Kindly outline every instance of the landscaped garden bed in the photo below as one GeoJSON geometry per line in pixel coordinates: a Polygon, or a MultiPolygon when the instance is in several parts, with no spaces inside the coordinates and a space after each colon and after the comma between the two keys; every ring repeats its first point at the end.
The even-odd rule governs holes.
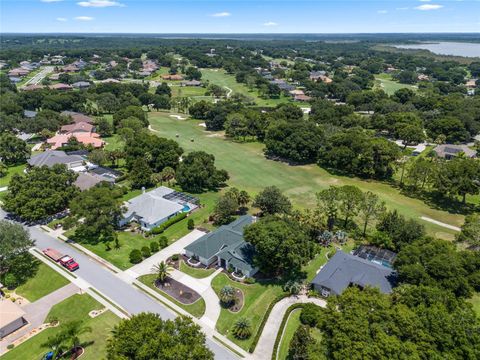
{"type": "Polygon", "coordinates": [[[154,284],[157,288],[166,293],[178,301],[182,303],[187,305],[192,304],[202,297],[192,289],[181,283],[171,278],[167,278],[167,280],[163,282],[156,280],[154,284]]]}

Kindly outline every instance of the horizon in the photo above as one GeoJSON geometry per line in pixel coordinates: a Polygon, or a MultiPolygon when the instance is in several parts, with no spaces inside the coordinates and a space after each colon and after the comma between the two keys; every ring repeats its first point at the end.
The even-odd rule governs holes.
{"type": "Polygon", "coordinates": [[[46,34],[174,34],[405,34],[478,33],[480,29],[480,1],[475,0],[463,1],[407,0],[376,1],[330,0],[308,1],[276,1],[262,0],[214,1],[192,0],[176,1],[88,0],[84,1],[74,0],[2,0],[0,18],[1,22],[0,33],[29,34],[35,33],[46,34]],[[18,21],[18,14],[22,15],[22,21],[18,21]]]}

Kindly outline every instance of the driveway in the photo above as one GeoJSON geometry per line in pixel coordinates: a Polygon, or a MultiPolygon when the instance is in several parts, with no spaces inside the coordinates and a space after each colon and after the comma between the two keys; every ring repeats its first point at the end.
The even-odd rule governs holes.
{"type": "MultiPolygon", "coordinates": [[[[114,301],[131,314],[137,314],[141,312],[151,312],[159,314],[162,319],[173,319],[177,315],[164,306],[130,284],[124,281],[99,263],[73,247],[45,233],[39,227],[33,227],[26,227],[30,232],[31,237],[36,241],[36,246],[41,249],[49,247],[54,248],[63,253],[71,256],[78,262],[80,267],[75,273],[77,277],[86,281],[99,291],[114,301]]],[[[239,358],[231,352],[208,337],[207,338],[207,344],[214,353],[216,359],[228,360],[239,358]]],[[[4,218],[6,213],[0,209],[0,218],[4,218]]]]}
{"type": "Polygon", "coordinates": [[[140,263],[126,270],[126,273],[135,278],[139,276],[151,273],[152,266],[166,260],[168,258],[175,254],[179,254],[182,253],[184,248],[190,244],[206,234],[206,233],[196,229],[173,243],[140,263]]]}

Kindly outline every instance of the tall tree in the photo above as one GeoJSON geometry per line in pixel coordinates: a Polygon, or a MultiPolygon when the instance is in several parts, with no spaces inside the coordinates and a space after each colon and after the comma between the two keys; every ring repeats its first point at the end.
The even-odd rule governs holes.
{"type": "Polygon", "coordinates": [[[368,191],[363,194],[363,198],[360,204],[359,211],[360,209],[360,215],[363,220],[363,235],[365,238],[368,224],[373,220],[379,218],[385,211],[385,203],[379,199],[378,195],[375,194],[369,191],[368,191]]]}
{"type": "Polygon", "coordinates": [[[291,203],[289,199],[275,186],[269,186],[264,189],[255,197],[254,201],[253,206],[259,208],[262,212],[262,214],[268,215],[279,214],[283,214],[288,213],[291,209],[291,203]]]}
{"type": "Polygon", "coordinates": [[[30,150],[27,148],[27,144],[22,140],[18,138],[10,132],[3,132],[0,136],[0,160],[4,163],[8,165],[12,165],[24,163],[26,162],[27,158],[30,154],[30,150]]]}
{"type": "Polygon", "coordinates": [[[180,316],[172,320],[162,320],[158,314],[148,313],[142,313],[134,316],[127,320],[123,320],[112,330],[112,338],[108,341],[107,348],[107,360],[114,360],[126,359],[147,360],[156,359],[175,360],[179,359],[190,360],[213,360],[213,354],[208,348],[205,343],[205,336],[201,331],[199,325],[194,324],[188,317],[180,316]]]}

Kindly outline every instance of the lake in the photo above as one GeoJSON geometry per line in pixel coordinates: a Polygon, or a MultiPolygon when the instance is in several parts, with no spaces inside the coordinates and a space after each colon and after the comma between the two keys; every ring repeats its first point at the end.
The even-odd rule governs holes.
{"type": "Polygon", "coordinates": [[[422,49],[431,51],[433,53],[441,55],[448,55],[468,57],[480,57],[480,43],[449,42],[440,42],[436,43],[425,43],[419,44],[397,45],[393,46],[397,48],[408,49],[422,49]]]}

